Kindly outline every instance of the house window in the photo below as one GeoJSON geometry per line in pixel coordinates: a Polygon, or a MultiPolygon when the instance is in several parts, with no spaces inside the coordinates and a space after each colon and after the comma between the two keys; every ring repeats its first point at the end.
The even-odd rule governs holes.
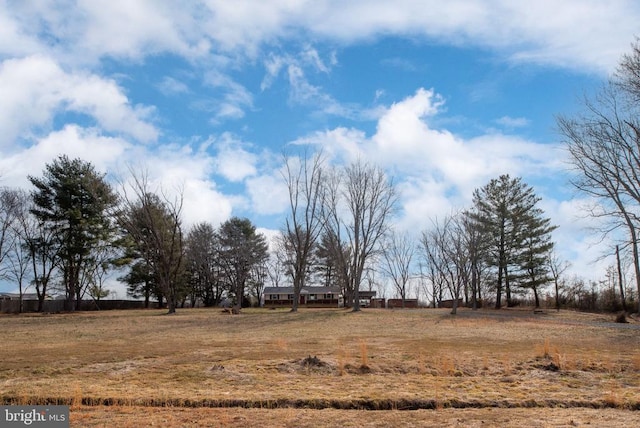
{"type": "Polygon", "coordinates": [[[309,296],[309,300],[316,300],[317,296],[316,294],[310,294],[309,296]]]}
{"type": "Polygon", "coordinates": [[[335,298],[333,294],[329,293],[328,293],[324,295],[324,299],[333,299],[335,298]]]}
{"type": "Polygon", "coordinates": [[[294,295],[292,294],[288,294],[288,300],[292,300],[294,299],[294,295]]]}
{"type": "Polygon", "coordinates": [[[271,294],[269,297],[270,300],[278,300],[278,297],[280,297],[276,294],[271,294]]]}

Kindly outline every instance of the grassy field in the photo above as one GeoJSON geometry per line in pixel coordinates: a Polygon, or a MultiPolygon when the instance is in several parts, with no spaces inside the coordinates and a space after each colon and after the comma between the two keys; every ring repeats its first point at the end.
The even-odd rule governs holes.
{"type": "Polygon", "coordinates": [[[453,318],[446,310],[365,310],[357,314],[338,309],[289,311],[283,310],[245,310],[242,315],[232,316],[215,309],[192,309],[169,316],[162,311],[117,311],[48,315],[33,314],[0,316],[0,393],[4,404],[58,403],[71,405],[72,426],[302,426],[572,426],[589,423],[593,426],[640,426],[640,324],[618,325],[610,323],[614,317],[554,311],[538,314],[528,311],[463,311],[453,318]]]}

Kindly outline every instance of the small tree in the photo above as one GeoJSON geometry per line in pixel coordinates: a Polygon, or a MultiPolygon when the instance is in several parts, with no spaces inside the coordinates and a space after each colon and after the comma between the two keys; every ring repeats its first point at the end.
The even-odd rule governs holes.
{"type": "Polygon", "coordinates": [[[386,276],[391,280],[402,301],[402,308],[404,308],[410,279],[412,274],[412,263],[416,249],[414,241],[405,233],[392,232],[386,239],[384,247],[381,267],[386,276]]]}
{"type": "Polygon", "coordinates": [[[9,280],[15,281],[18,285],[20,303],[19,312],[23,312],[23,294],[30,285],[30,273],[31,259],[32,255],[28,246],[23,241],[24,233],[22,225],[28,219],[30,202],[29,196],[26,192],[19,190],[5,190],[12,195],[2,194],[3,221],[7,221],[9,217],[12,218],[10,230],[3,232],[2,245],[4,251],[9,251],[3,261],[6,265],[6,269],[3,269],[3,276],[9,280]],[[6,209],[10,209],[13,212],[8,217],[6,209]]]}
{"type": "Polygon", "coordinates": [[[234,298],[234,313],[239,313],[247,284],[250,279],[254,267],[266,261],[268,257],[268,247],[265,236],[256,232],[256,228],[250,220],[234,217],[222,224],[217,233],[217,239],[218,259],[222,273],[230,286],[230,291],[234,298]]]}
{"type": "Polygon", "coordinates": [[[431,273],[431,279],[434,283],[438,283],[441,289],[447,288],[452,299],[452,314],[456,314],[460,297],[465,283],[469,281],[471,265],[465,238],[466,231],[463,226],[464,218],[461,214],[446,216],[443,221],[433,220],[431,229],[423,232],[421,245],[425,253],[425,260],[428,268],[431,273]]]}
{"type": "Polygon", "coordinates": [[[99,310],[99,305],[100,299],[108,297],[111,292],[111,291],[98,284],[93,284],[88,288],[88,292],[91,297],[96,303],[96,305],[99,310]]]}
{"type": "Polygon", "coordinates": [[[555,302],[556,310],[559,311],[561,303],[560,299],[561,279],[565,272],[570,267],[570,263],[568,261],[564,261],[558,256],[556,252],[552,249],[548,255],[547,261],[550,274],[554,285],[555,297],[555,302]]]}
{"type": "Polygon", "coordinates": [[[15,226],[21,213],[23,202],[21,198],[21,194],[18,190],[6,188],[0,189],[0,279],[6,276],[7,272],[10,268],[10,263],[7,263],[10,254],[14,253],[16,243],[17,245],[18,236],[15,232],[15,226]]]}
{"type": "Polygon", "coordinates": [[[213,226],[209,223],[200,223],[193,226],[187,235],[186,242],[185,263],[187,280],[196,297],[201,298],[204,306],[209,307],[217,305],[220,302],[224,289],[221,279],[219,263],[217,259],[216,238],[216,232],[213,226]]]}

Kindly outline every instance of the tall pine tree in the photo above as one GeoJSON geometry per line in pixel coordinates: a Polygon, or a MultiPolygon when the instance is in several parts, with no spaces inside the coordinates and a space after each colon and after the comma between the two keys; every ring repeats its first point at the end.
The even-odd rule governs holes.
{"type": "Polygon", "coordinates": [[[476,224],[486,243],[486,263],[496,270],[496,308],[501,308],[503,291],[506,295],[507,305],[512,304],[512,286],[520,286],[531,288],[536,295],[538,287],[547,281],[548,275],[544,258],[552,246],[550,234],[555,227],[551,226],[549,220],[543,217],[543,211],[536,206],[541,199],[535,195],[533,188],[522,182],[521,178],[512,178],[508,175],[502,175],[474,192],[473,198],[474,208],[468,215],[476,224]]]}
{"type": "Polygon", "coordinates": [[[543,217],[544,211],[535,207],[528,212],[523,213],[519,219],[518,232],[518,241],[517,246],[519,250],[517,257],[517,266],[520,270],[517,283],[519,287],[532,290],[534,294],[536,308],[540,306],[539,293],[540,288],[550,283],[552,280],[549,270],[548,259],[551,251],[554,245],[551,236],[552,231],[557,227],[550,224],[550,219],[543,217]]]}
{"type": "Polygon", "coordinates": [[[78,159],[69,159],[65,154],[46,165],[42,178],[28,176],[35,189],[31,194],[34,203],[32,213],[55,237],[56,254],[63,274],[67,300],[71,310],[75,299],[75,307],[79,308],[82,297],[92,279],[86,277],[90,272],[90,268],[95,262],[95,250],[101,246],[112,245],[115,230],[110,212],[117,202],[117,197],[103,175],[97,172],[91,163],[78,159]]]}

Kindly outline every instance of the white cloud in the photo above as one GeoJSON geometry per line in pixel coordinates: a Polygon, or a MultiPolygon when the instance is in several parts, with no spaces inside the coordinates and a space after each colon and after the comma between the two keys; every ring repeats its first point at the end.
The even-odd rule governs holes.
{"type": "Polygon", "coordinates": [[[23,137],[33,130],[51,127],[53,119],[59,114],[67,112],[81,113],[90,117],[105,131],[124,134],[145,142],[156,140],[159,131],[149,122],[153,110],[147,107],[131,106],[127,98],[114,81],[84,73],[66,73],[50,58],[39,56],[32,57],[4,61],[0,66],[0,128],[4,129],[0,141],[0,147],[14,144],[16,138],[23,137]]]}
{"type": "Polygon", "coordinates": [[[372,120],[377,118],[380,113],[378,107],[368,108],[355,104],[341,103],[332,96],[324,91],[322,87],[311,84],[307,78],[303,69],[298,64],[290,64],[287,69],[290,87],[290,100],[293,104],[300,105],[312,108],[316,113],[356,120],[372,120]]]}
{"type": "Polygon", "coordinates": [[[532,3],[514,2],[509,0],[459,1],[442,2],[437,0],[418,2],[410,0],[399,0],[392,3],[383,1],[375,2],[361,0],[350,2],[339,7],[310,7],[303,25],[307,26],[316,34],[349,42],[367,39],[384,34],[393,34],[411,36],[422,35],[448,44],[471,45],[499,50],[515,61],[544,63],[601,72],[610,72],[637,32],[637,19],[640,12],[638,4],[631,1],[612,2],[605,0],[585,2],[578,0],[557,1],[543,0],[532,3]]]}
{"type": "Polygon", "coordinates": [[[113,166],[127,151],[131,146],[128,142],[120,138],[103,136],[94,128],[85,129],[75,125],[67,125],[61,130],[53,132],[42,138],[29,148],[20,152],[3,156],[0,162],[0,177],[2,177],[2,184],[13,187],[25,188],[29,187],[27,176],[40,176],[46,165],[63,153],[72,158],[80,158],[93,164],[98,171],[109,172],[113,166]]]}
{"type": "Polygon", "coordinates": [[[500,125],[510,129],[524,127],[528,126],[530,122],[527,118],[521,117],[516,118],[508,116],[503,116],[496,120],[496,123],[500,125]]]}
{"type": "Polygon", "coordinates": [[[559,167],[560,158],[552,146],[547,145],[544,150],[540,150],[540,145],[518,137],[496,133],[486,134],[465,140],[446,130],[433,129],[428,121],[440,111],[444,101],[432,91],[419,89],[415,94],[389,107],[379,120],[376,133],[370,140],[375,146],[375,155],[377,160],[411,175],[421,174],[442,179],[458,188],[468,191],[474,186],[500,174],[526,175],[542,174],[559,167]]]}
{"type": "Polygon", "coordinates": [[[219,138],[215,138],[211,141],[217,151],[215,162],[216,173],[221,175],[228,180],[234,182],[238,182],[256,174],[257,172],[256,164],[258,160],[257,156],[243,148],[246,144],[227,133],[223,133],[219,138]]]}
{"type": "Polygon", "coordinates": [[[168,96],[171,95],[181,94],[190,92],[189,86],[183,82],[169,76],[165,76],[162,80],[158,85],[158,89],[164,94],[168,96]]]}
{"type": "Polygon", "coordinates": [[[239,119],[245,116],[245,110],[253,108],[253,95],[243,86],[232,79],[229,75],[216,71],[210,71],[204,76],[205,83],[216,91],[220,90],[221,94],[215,94],[206,105],[210,105],[213,115],[212,122],[217,123],[223,120],[232,119],[239,119]]]}
{"type": "Polygon", "coordinates": [[[364,157],[363,147],[367,140],[365,133],[363,131],[351,128],[340,127],[332,130],[321,132],[316,132],[307,136],[297,139],[290,144],[297,145],[308,145],[315,146],[322,150],[331,161],[338,163],[348,163],[364,157]]]}
{"type": "Polygon", "coordinates": [[[316,49],[308,45],[303,51],[301,55],[304,62],[312,65],[316,69],[324,73],[329,73],[332,65],[335,65],[336,60],[335,56],[331,57],[331,61],[329,65],[325,64],[325,63],[320,57],[320,55],[316,49]]]}
{"type": "Polygon", "coordinates": [[[278,171],[274,171],[274,173],[251,178],[246,180],[246,188],[251,201],[251,210],[256,213],[262,215],[269,215],[282,213],[286,210],[288,202],[288,194],[286,186],[282,177],[278,175],[278,171]]]}
{"type": "Polygon", "coordinates": [[[16,14],[12,13],[8,8],[0,6],[0,55],[29,55],[43,50],[44,48],[37,39],[33,32],[24,31],[27,29],[18,20],[16,14]]]}
{"type": "Polygon", "coordinates": [[[225,221],[231,217],[234,206],[233,198],[228,197],[216,189],[215,183],[204,175],[200,177],[193,177],[185,181],[184,186],[184,197],[185,201],[184,214],[184,220],[186,225],[191,225],[202,222],[208,222],[215,226],[225,221]]]}
{"type": "MultiPolygon", "coordinates": [[[[142,0],[134,2],[123,0],[115,0],[108,3],[98,3],[86,0],[61,0],[63,1],[19,2],[12,2],[11,6],[3,6],[6,15],[10,16],[17,33],[38,34],[41,40],[41,49],[46,49],[48,54],[55,50],[58,59],[67,64],[91,64],[106,56],[139,60],[152,53],[170,52],[189,57],[197,57],[208,52],[209,46],[195,25],[198,19],[197,4],[191,8],[165,1],[142,0]]],[[[18,54],[33,54],[33,49],[26,49],[18,54]]]]}
{"type": "Polygon", "coordinates": [[[148,178],[151,190],[166,195],[171,201],[183,194],[183,218],[186,228],[198,222],[208,221],[216,225],[229,218],[236,203],[236,199],[225,195],[217,189],[216,184],[211,178],[214,168],[214,159],[205,152],[206,146],[195,152],[190,146],[180,145],[165,145],[158,150],[142,145],[133,145],[120,138],[102,136],[95,128],[85,129],[72,124],[59,131],[53,132],[39,140],[30,148],[10,156],[3,156],[0,162],[0,173],[3,185],[22,188],[31,188],[27,176],[41,176],[45,166],[62,154],[90,162],[100,171],[107,174],[107,178],[117,190],[120,186],[119,182],[131,180],[130,169],[140,176],[144,175],[148,178]]]}
{"type": "Polygon", "coordinates": [[[272,86],[282,70],[286,70],[289,86],[289,101],[293,104],[312,108],[315,112],[326,115],[336,116],[353,119],[357,118],[374,119],[377,110],[364,108],[358,105],[351,105],[340,102],[328,93],[320,86],[312,84],[307,75],[307,71],[318,71],[326,75],[331,71],[331,67],[337,63],[335,51],[329,55],[328,63],[322,59],[319,52],[312,46],[308,46],[297,55],[277,55],[271,52],[264,61],[266,72],[260,87],[262,92],[272,86]]]}
{"type": "Polygon", "coordinates": [[[434,91],[420,88],[413,95],[391,105],[382,113],[378,121],[375,134],[369,137],[360,130],[339,127],[325,132],[317,132],[295,141],[295,143],[320,146],[334,163],[348,163],[360,158],[383,166],[393,175],[398,186],[402,210],[399,221],[402,228],[413,229],[428,226],[429,217],[448,215],[452,209],[459,209],[470,206],[473,190],[485,184],[491,179],[503,174],[523,177],[525,182],[534,181],[554,175],[564,167],[562,160],[563,154],[557,151],[555,146],[538,144],[518,137],[496,133],[484,134],[465,139],[446,130],[432,128],[430,122],[442,109],[444,102],[434,91]]]}
{"type": "Polygon", "coordinates": [[[106,56],[139,60],[150,54],[169,52],[194,60],[202,59],[213,51],[227,55],[254,58],[265,45],[276,45],[281,39],[293,36],[317,40],[323,39],[351,43],[385,35],[420,36],[454,45],[466,44],[496,50],[514,61],[542,63],[600,72],[610,72],[637,32],[640,7],[635,1],[583,0],[516,2],[510,0],[448,1],[431,0],[420,2],[409,0],[385,1],[357,0],[346,3],[336,0],[310,2],[303,0],[238,0],[231,3],[220,0],[181,3],[165,0],[153,0],[96,2],[84,0],[75,2],[13,2],[0,8],[0,52],[16,55],[26,55],[53,48],[61,60],[76,62],[93,62],[106,56]]]}
{"type": "Polygon", "coordinates": [[[286,58],[282,56],[276,55],[272,53],[267,56],[264,62],[264,65],[266,70],[266,74],[263,79],[260,87],[263,91],[269,88],[273,83],[279,74],[284,65],[288,62],[286,58]]]}

